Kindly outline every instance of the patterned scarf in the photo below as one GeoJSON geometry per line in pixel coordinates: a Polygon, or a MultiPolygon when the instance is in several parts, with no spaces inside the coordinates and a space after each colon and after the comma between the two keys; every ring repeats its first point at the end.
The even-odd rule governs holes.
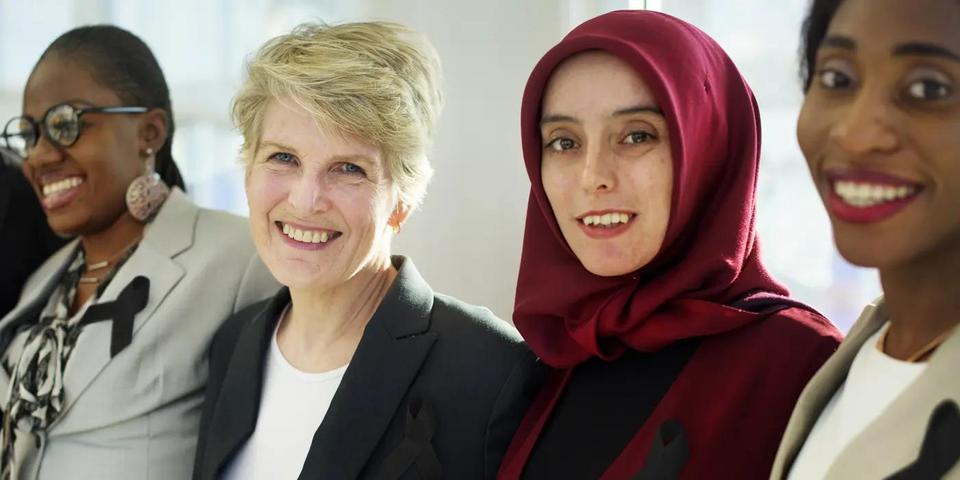
{"type": "MultiPolygon", "coordinates": [[[[75,300],[79,280],[85,269],[85,256],[82,249],[78,249],[78,254],[68,268],[55,293],[60,298],[54,305],[52,315],[43,316],[27,330],[25,342],[11,374],[11,383],[6,397],[3,420],[2,445],[0,452],[0,480],[11,480],[18,477],[14,448],[17,434],[21,432],[28,432],[35,436],[44,431],[58,418],[64,405],[64,392],[63,383],[64,371],[82,329],[80,325],[83,315],[78,313],[71,318],[69,311],[75,300]]],[[[102,279],[95,294],[88,304],[93,304],[125,261],[135,251],[135,246],[126,252],[106,277],[102,279]]]]}

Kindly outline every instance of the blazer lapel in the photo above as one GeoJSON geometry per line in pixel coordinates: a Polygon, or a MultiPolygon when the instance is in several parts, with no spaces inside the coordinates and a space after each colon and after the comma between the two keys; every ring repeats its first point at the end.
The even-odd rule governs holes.
{"type": "Polygon", "coordinates": [[[400,411],[401,404],[438,335],[429,331],[434,293],[416,270],[411,261],[402,257],[394,257],[393,262],[399,273],[368,325],[324,419],[314,437],[301,474],[300,479],[327,478],[358,478],[394,416],[400,411]]]}
{"type": "MultiPolygon", "coordinates": [[[[79,242],[75,240],[62,248],[43,264],[34,275],[38,280],[24,286],[25,290],[18,305],[0,321],[0,352],[5,352],[21,325],[37,321],[50,296],[68,267],[76,252],[79,242]]],[[[10,379],[5,369],[0,368],[0,395],[5,395],[10,379]]]]}
{"type": "Polygon", "coordinates": [[[203,463],[205,470],[199,478],[214,478],[225,463],[241,444],[249,438],[255,430],[259,409],[264,372],[266,352],[279,316],[290,300],[289,289],[283,288],[273,299],[263,311],[256,315],[250,323],[242,327],[226,369],[209,425],[203,463]]]}
{"type": "MultiPolygon", "coordinates": [[[[960,385],[957,381],[957,367],[960,363],[960,331],[956,331],[932,355],[927,366],[921,375],[883,411],[882,415],[852,440],[840,454],[828,473],[829,479],[862,478],[883,478],[917,462],[919,457],[942,456],[944,451],[953,451],[953,458],[925,458],[920,461],[947,461],[956,468],[955,450],[936,443],[943,440],[935,431],[941,427],[955,427],[954,421],[939,425],[933,415],[939,407],[948,407],[941,413],[955,414],[960,402],[960,385]],[[923,443],[931,430],[935,430],[926,445],[923,443]],[[941,404],[953,402],[952,412],[950,406],[941,404]]],[[[956,436],[948,436],[948,441],[954,446],[958,440],[956,436]]]]}
{"type": "Polygon", "coordinates": [[[847,373],[862,344],[881,327],[886,320],[886,316],[881,307],[882,303],[877,302],[866,307],[847,338],[843,341],[838,349],[811,379],[801,394],[786,429],[775,460],[770,479],[785,479],[799,451],[823,410],[841,384],[845,381],[847,373]]]}
{"type": "MultiPolygon", "coordinates": [[[[154,221],[146,227],[144,237],[134,253],[121,267],[102,294],[97,303],[113,302],[130,282],[139,275],[149,279],[149,292],[146,306],[134,316],[133,337],[149,320],[186,272],[172,258],[192,245],[196,217],[199,209],[188,201],[179,189],[174,189],[154,221]]],[[[64,374],[65,405],[60,415],[50,424],[51,429],[62,419],[100,372],[115,358],[120,361],[131,361],[136,352],[120,351],[115,357],[111,356],[112,321],[101,321],[84,326],[75,346],[76,355],[67,364],[64,374]]]]}

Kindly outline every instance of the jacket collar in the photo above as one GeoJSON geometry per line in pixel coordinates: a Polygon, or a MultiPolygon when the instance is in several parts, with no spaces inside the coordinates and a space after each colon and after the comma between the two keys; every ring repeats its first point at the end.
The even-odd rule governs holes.
{"type": "MultiPolygon", "coordinates": [[[[841,451],[828,473],[828,479],[860,477],[883,478],[914,461],[930,426],[931,414],[942,401],[951,401],[960,406],[960,385],[956,381],[956,365],[960,364],[960,331],[955,331],[930,358],[923,373],[872,422],[841,451]]],[[[809,382],[799,399],[787,428],[775,461],[771,478],[785,478],[809,435],[827,404],[845,381],[850,368],[857,354],[866,341],[889,320],[882,298],[867,307],[840,347],[809,382]]]]}
{"type": "MultiPolygon", "coordinates": [[[[150,280],[149,295],[147,306],[134,317],[133,335],[149,321],[158,307],[186,272],[171,258],[192,246],[199,209],[178,188],[173,190],[153,221],[144,229],[144,237],[134,253],[120,269],[102,294],[98,303],[114,301],[123,289],[137,276],[145,276],[150,280]]],[[[84,356],[71,361],[70,374],[64,378],[64,389],[69,392],[66,403],[59,417],[48,428],[53,428],[65,415],[94,379],[111,359],[111,322],[100,322],[85,326],[74,348],[84,356]]],[[[8,341],[15,333],[18,326],[34,322],[56,287],[79,246],[79,240],[75,239],[45,262],[35,274],[37,281],[32,281],[24,288],[31,288],[17,307],[0,322],[0,338],[8,341]]],[[[0,391],[6,392],[10,380],[8,374],[0,368],[0,391]]]]}
{"type": "MultiPolygon", "coordinates": [[[[315,434],[301,474],[301,478],[357,478],[400,406],[437,336],[430,328],[433,303],[433,292],[409,259],[395,255],[393,262],[398,274],[367,326],[323,421],[315,434]]],[[[213,478],[255,429],[258,414],[266,352],[279,315],[290,300],[289,291],[284,287],[249,324],[243,326],[230,359],[209,427],[206,468],[202,468],[202,478],[213,478]]]]}

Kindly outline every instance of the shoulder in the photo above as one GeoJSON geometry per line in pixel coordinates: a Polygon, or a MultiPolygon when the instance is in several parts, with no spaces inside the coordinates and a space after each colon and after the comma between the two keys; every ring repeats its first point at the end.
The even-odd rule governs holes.
{"type": "Polygon", "coordinates": [[[722,350],[726,351],[727,361],[739,362],[745,366],[745,371],[753,370],[756,375],[769,375],[787,378],[792,371],[804,384],[837,349],[843,337],[841,333],[828,319],[817,313],[805,309],[792,307],[780,311],[727,334],[722,335],[710,343],[722,350]]]}
{"type": "Polygon", "coordinates": [[[228,258],[239,263],[246,263],[247,257],[255,254],[255,248],[249,231],[247,219],[229,212],[199,207],[188,198],[181,195],[180,203],[188,203],[179,207],[185,212],[188,208],[193,210],[194,215],[182,215],[180,222],[192,221],[193,225],[185,225],[181,223],[183,229],[192,227],[193,233],[192,250],[201,252],[205,257],[222,259],[228,258]],[[238,262],[242,258],[245,262],[238,262]]]}
{"type": "Polygon", "coordinates": [[[452,342],[473,344],[473,348],[490,349],[497,351],[512,352],[519,354],[527,349],[522,338],[516,329],[506,321],[498,317],[488,308],[469,304],[453,297],[442,294],[435,294],[431,322],[431,329],[437,332],[442,338],[452,342]]]}
{"type": "Polygon", "coordinates": [[[196,226],[196,239],[202,241],[205,237],[219,244],[240,245],[252,247],[252,242],[247,219],[229,212],[204,208],[198,208],[196,226]]]}
{"type": "Polygon", "coordinates": [[[225,369],[243,331],[252,326],[259,316],[266,311],[272,299],[268,298],[251,304],[230,316],[221,324],[215,333],[211,342],[209,355],[211,372],[221,372],[225,369]]]}
{"type": "Polygon", "coordinates": [[[216,349],[225,346],[232,346],[245,328],[251,325],[262,313],[266,311],[273,298],[267,298],[248,305],[227,318],[218,329],[213,338],[213,348],[216,349]]]}
{"type": "Polygon", "coordinates": [[[824,346],[835,350],[843,338],[841,333],[832,322],[823,316],[815,312],[801,308],[791,307],[775,313],[759,321],[754,322],[734,332],[734,334],[740,336],[749,341],[765,341],[770,343],[770,348],[775,349],[782,348],[782,343],[788,343],[798,348],[815,348],[824,346]]]}

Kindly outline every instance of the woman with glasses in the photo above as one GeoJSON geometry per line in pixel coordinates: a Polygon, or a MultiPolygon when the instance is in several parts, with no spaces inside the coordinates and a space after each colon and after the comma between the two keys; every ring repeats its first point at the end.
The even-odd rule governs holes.
{"type": "Polygon", "coordinates": [[[207,369],[205,360],[208,344],[220,323],[235,312],[275,291],[276,285],[258,259],[242,218],[199,208],[184,195],[184,183],[170,153],[174,124],[167,85],[155,57],[138,37],[114,26],[76,28],[55,40],[40,57],[27,82],[23,99],[23,115],[6,122],[2,142],[25,158],[23,170],[41,204],[51,228],[60,235],[78,237],[42,265],[26,283],[18,305],[0,321],[0,409],[2,413],[0,472],[1,479],[62,478],[187,478],[190,472],[207,369]]]}

